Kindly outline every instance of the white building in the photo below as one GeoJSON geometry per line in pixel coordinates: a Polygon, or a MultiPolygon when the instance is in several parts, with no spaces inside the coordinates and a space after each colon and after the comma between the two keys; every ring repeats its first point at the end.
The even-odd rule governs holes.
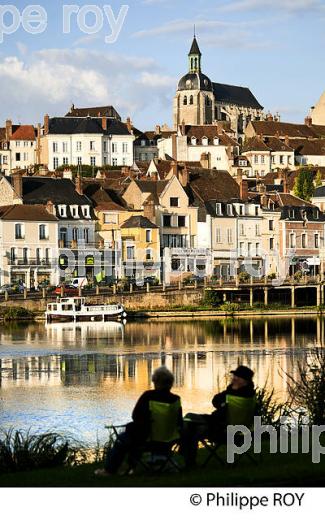
{"type": "Polygon", "coordinates": [[[6,175],[10,174],[12,170],[20,169],[22,170],[26,170],[32,167],[38,162],[37,145],[37,130],[31,125],[13,125],[11,120],[7,120],[5,128],[1,129],[0,136],[1,145],[0,146],[0,170],[6,175]]]}
{"type": "Polygon", "coordinates": [[[132,166],[134,161],[133,144],[135,137],[128,125],[116,119],[107,117],[95,118],[89,116],[85,117],[61,117],[49,118],[45,115],[44,126],[44,137],[47,142],[46,146],[47,152],[46,156],[49,169],[54,170],[63,165],[89,165],[94,167],[111,166],[132,166]]]}

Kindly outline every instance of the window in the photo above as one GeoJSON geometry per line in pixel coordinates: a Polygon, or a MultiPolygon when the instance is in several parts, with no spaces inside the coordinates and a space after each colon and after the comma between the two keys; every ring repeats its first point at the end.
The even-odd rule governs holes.
{"type": "Polygon", "coordinates": [[[255,245],[256,252],[256,256],[259,256],[260,254],[260,245],[261,244],[257,243],[255,245]]]}
{"type": "Polygon", "coordinates": [[[107,213],[105,213],[104,216],[104,224],[116,224],[118,223],[117,218],[117,214],[107,213]]]}
{"type": "Polygon", "coordinates": [[[301,246],[302,248],[306,248],[307,246],[307,236],[306,234],[302,234],[301,237],[301,246]]]}
{"type": "Polygon", "coordinates": [[[284,156],[282,155],[280,155],[280,164],[284,164],[284,156]]]}
{"type": "Polygon", "coordinates": [[[58,208],[59,216],[64,217],[66,217],[66,206],[64,205],[59,205],[58,208]]]}
{"type": "Polygon", "coordinates": [[[112,143],[112,153],[117,153],[118,150],[117,143],[112,143]]]}
{"type": "Polygon", "coordinates": [[[242,242],[241,241],[239,245],[240,247],[240,256],[244,256],[244,243],[242,242]]]}
{"type": "Polygon", "coordinates": [[[67,153],[68,151],[68,144],[67,142],[63,142],[62,145],[62,149],[63,153],[67,153]]]}
{"type": "Polygon", "coordinates": [[[193,105],[194,101],[193,95],[191,95],[190,98],[190,105],[193,105]]]}
{"type": "Polygon", "coordinates": [[[197,138],[193,136],[191,139],[191,143],[194,147],[197,143],[197,138]]]}
{"type": "Polygon", "coordinates": [[[117,158],[113,158],[112,160],[112,164],[113,166],[117,166],[117,158]]]}
{"type": "Polygon", "coordinates": [[[222,214],[222,207],[221,203],[216,203],[216,214],[217,216],[221,216],[222,214]]]}
{"type": "Polygon", "coordinates": [[[153,256],[152,255],[152,250],[150,249],[146,249],[146,260],[152,260],[153,256]]]}
{"type": "Polygon", "coordinates": [[[90,141],[90,150],[95,150],[95,141],[90,141]]]}
{"type": "Polygon", "coordinates": [[[231,204],[227,204],[227,214],[228,216],[232,216],[233,214],[233,209],[231,204]]]}
{"type": "Polygon", "coordinates": [[[62,243],[62,247],[66,247],[67,245],[67,228],[63,227],[61,228],[60,229],[60,240],[62,243]]]}
{"type": "Polygon", "coordinates": [[[57,142],[53,142],[53,153],[57,153],[58,151],[58,144],[57,142]]]}
{"type": "Polygon", "coordinates": [[[260,234],[260,224],[256,224],[255,227],[255,232],[256,236],[259,236],[260,234]]]}
{"type": "Polygon", "coordinates": [[[81,141],[77,141],[76,144],[76,151],[79,152],[82,150],[82,143],[81,141]]]}
{"type": "Polygon", "coordinates": [[[269,220],[269,230],[272,231],[274,230],[274,222],[273,220],[269,220]]]}
{"type": "Polygon", "coordinates": [[[28,152],[26,152],[23,154],[23,158],[24,162],[27,162],[29,160],[29,156],[28,152]]]}
{"type": "Polygon", "coordinates": [[[53,169],[56,170],[59,166],[59,159],[56,157],[54,157],[53,160],[53,169]]]}
{"type": "Polygon", "coordinates": [[[244,234],[244,224],[240,223],[242,224],[239,224],[239,235],[244,236],[245,232],[244,234]]]}
{"type": "Polygon", "coordinates": [[[241,205],[239,207],[239,213],[240,215],[244,215],[244,207],[245,206],[241,205]]]}
{"type": "Polygon", "coordinates": [[[170,206],[173,207],[179,207],[179,198],[177,197],[171,197],[170,200],[170,206]]]}
{"type": "Polygon", "coordinates": [[[261,164],[265,164],[265,156],[263,155],[259,156],[261,157],[261,164]]]}
{"type": "Polygon", "coordinates": [[[28,264],[28,248],[23,248],[23,264],[26,265],[28,264]]]}
{"type": "Polygon", "coordinates": [[[92,156],[90,158],[90,162],[91,166],[96,166],[96,157],[92,156]]]}
{"type": "Polygon", "coordinates": [[[21,158],[21,154],[20,153],[16,153],[15,156],[15,158],[16,162],[20,162],[21,158]]]}
{"type": "Polygon", "coordinates": [[[82,157],[78,156],[77,159],[77,165],[82,165],[82,157]]]}
{"type": "Polygon", "coordinates": [[[187,96],[184,96],[183,101],[183,105],[187,105],[187,96]]]}
{"type": "Polygon", "coordinates": [[[40,240],[44,240],[48,239],[48,232],[47,225],[43,224],[42,224],[40,225],[39,226],[39,238],[40,240]]]}
{"type": "Polygon", "coordinates": [[[319,213],[318,209],[313,209],[313,218],[315,219],[319,219],[319,213]]]}
{"type": "Polygon", "coordinates": [[[319,247],[319,234],[315,234],[314,237],[315,248],[318,249],[319,247]]]}
{"type": "Polygon", "coordinates": [[[248,257],[251,257],[252,253],[252,244],[250,243],[248,243],[247,252],[248,257]]]}
{"type": "Polygon", "coordinates": [[[124,153],[128,153],[128,143],[122,143],[122,152],[124,153]]]}
{"type": "Polygon", "coordinates": [[[89,206],[84,206],[82,207],[83,215],[86,218],[90,218],[89,206]]]}
{"type": "Polygon", "coordinates": [[[69,164],[69,160],[68,157],[63,157],[63,165],[68,165],[69,164]]]}
{"type": "Polygon", "coordinates": [[[16,259],[16,250],[15,248],[11,248],[10,251],[10,257],[11,263],[14,263],[16,259]]]}
{"type": "Polygon", "coordinates": [[[36,248],[36,261],[37,265],[40,265],[41,263],[41,250],[40,248],[36,248]]]}
{"type": "Polygon", "coordinates": [[[171,227],[171,215],[163,215],[163,226],[166,227],[171,227]]]}
{"type": "Polygon", "coordinates": [[[72,240],[77,241],[78,239],[78,228],[74,227],[76,228],[73,228],[72,233],[72,240]]]}
{"type": "Polygon", "coordinates": [[[218,137],[214,137],[213,144],[216,146],[220,145],[219,144],[219,138],[218,137]]]}
{"type": "Polygon", "coordinates": [[[15,238],[18,239],[24,239],[25,237],[24,229],[24,225],[19,223],[18,223],[16,224],[15,225],[15,238]]]}
{"type": "Polygon", "coordinates": [[[186,217],[184,216],[178,216],[178,227],[185,227],[186,225],[186,217]]]}
{"type": "Polygon", "coordinates": [[[122,159],[122,164],[124,167],[127,163],[127,160],[124,156],[122,159]]]}
{"type": "Polygon", "coordinates": [[[134,248],[135,250],[134,246],[127,246],[127,260],[133,260],[134,258],[134,248]]]}
{"type": "Polygon", "coordinates": [[[289,209],[289,218],[294,218],[295,216],[295,214],[294,209],[289,209]]]}
{"type": "Polygon", "coordinates": [[[295,239],[295,235],[294,233],[290,233],[289,244],[290,248],[295,248],[296,243],[295,239]]]}
{"type": "Polygon", "coordinates": [[[89,230],[88,228],[84,228],[83,235],[84,233],[84,239],[87,244],[89,241],[89,230]]]}
{"type": "Polygon", "coordinates": [[[106,152],[107,152],[107,141],[104,141],[103,144],[103,151],[106,152]]]}
{"type": "Polygon", "coordinates": [[[227,238],[228,244],[231,244],[233,242],[232,237],[232,229],[228,229],[227,232],[227,238]]]}
{"type": "Polygon", "coordinates": [[[208,146],[209,142],[208,138],[206,137],[202,137],[202,145],[204,146],[208,146]]]}
{"type": "Polygon", "coordinates": [[[78,206],[72,206],[70,207],[71,213],[73,218],[77,218],[79,217],[78,206]]]}
{"type": "Polygon", "coordinates": [[[258,164],[258,155],[254,155],[254,163],[257,164],[258,164]]]}
{"type": "Polygon", "coordinates": [[[148,230],[146,230],[146,242],[148,243],[152,241],[152,230],[150,229],[148,230]]]}
{"type": "Polygon", "coordinates": [[[216,243],[221,243],[221,230],[220,228],[216,228],[216,243]]]}
{"type": "Polygon", "coordinates": [[[50,248],[46,248],[45,251],[45,260],[46,264],[49,264],[51,259],[51,250],[50,248]]]}
{"type": "Polygon", "coordinates": [[[274,250],[274,238],[270,238],[269,245],[270,243],[269,248],[271,251],[274,250]]]}
{"type": "Polygon", "coordinates": [[[259,214],[259,207],[257,206],[255,206],[255,216],[258,216],[259,214]]]}

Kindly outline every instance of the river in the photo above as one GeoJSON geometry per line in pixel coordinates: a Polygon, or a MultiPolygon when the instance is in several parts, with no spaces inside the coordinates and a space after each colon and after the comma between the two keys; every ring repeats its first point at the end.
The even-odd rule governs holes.
{"type": "Polygon", "coordinates": [[[137,397],[149,386],[153,370],[163,363],[172,370],[175,376],[174,391],[181,395],[184,412],[212,412],[211,399],[217,391],[224,388],[231,369],[239,363],[248,364],[255,372],[255,381],[258,386],[267,386],[275,389],[277,400],[287,400],[287,373],[296,378],[297,364],[315,345],[324,345],[324,320],[319,317],[274,318],[218,319],[191,321],[128,322],[125,326],[117,323],[45,324],[12,324],[0,327],[0,421],[3,428],[31,429],[35,431],[66,431],[81,440],[92,444],[106,440],[105,424],[121,424],[128,420],[137,397]]]}

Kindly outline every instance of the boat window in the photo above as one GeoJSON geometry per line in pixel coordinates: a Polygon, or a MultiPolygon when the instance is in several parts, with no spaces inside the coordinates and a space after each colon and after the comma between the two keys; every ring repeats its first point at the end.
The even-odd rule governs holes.
{"type": "Polygon", "coordinates": [[[62,310],[64,311],[68,311],[73,309],[73,306],[71,305],[62,305],[62,310]]]}
{"type": "Polygon", "coordinates": [[[54,304],[52,305],[52,309],[56,311],[57,310],[57,306],[58,305],[54,304]]]}

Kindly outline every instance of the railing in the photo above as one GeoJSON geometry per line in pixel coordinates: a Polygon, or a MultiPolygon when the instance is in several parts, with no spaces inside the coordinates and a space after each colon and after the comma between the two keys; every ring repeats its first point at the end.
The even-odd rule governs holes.
{"type": "Polygon", "coordinates": [[[22,258],[15,259],[9,258],[8,261],[8,265],[11,266],[27,266],[25,267],[32,266],[46,266],[51,267],[53,263],[53,261],[49,259],[40,259],[34,258],[20,259],[22,258]]]}

